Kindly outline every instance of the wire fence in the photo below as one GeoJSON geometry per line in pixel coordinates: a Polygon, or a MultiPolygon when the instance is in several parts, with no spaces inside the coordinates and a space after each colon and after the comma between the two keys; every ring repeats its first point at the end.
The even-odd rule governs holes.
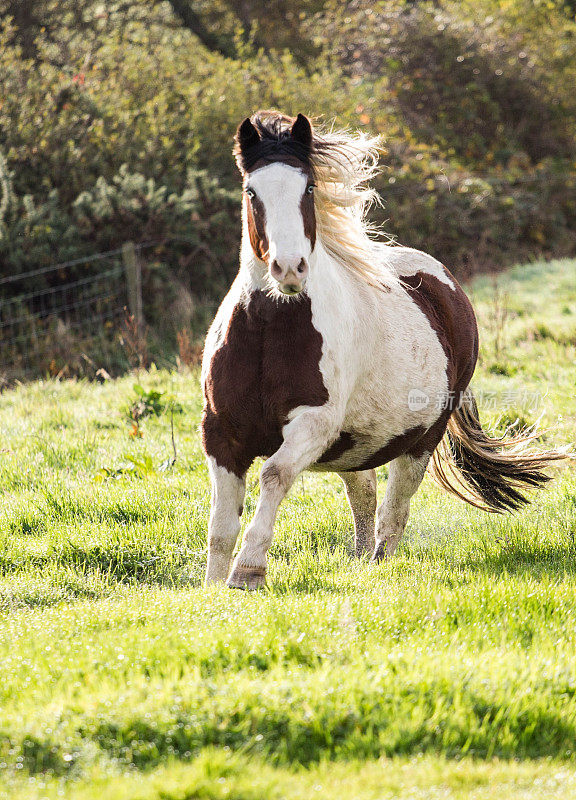
{"type": "Polygon", "coordinates": [[[130,297],[130,289],[138,291],[139,282],[130,275],[125,252],[120,250],[113,251],[0,278],[0,387],[42,373],[58,375],[63,368],[78,372],[82,362],[86,367],[91,361],[90,353],[98,352],[102,366],[113,357],[113,351],[118,349],[118,330],[127,306],[131,308],[135,305],[134,297],[130,297]]]}

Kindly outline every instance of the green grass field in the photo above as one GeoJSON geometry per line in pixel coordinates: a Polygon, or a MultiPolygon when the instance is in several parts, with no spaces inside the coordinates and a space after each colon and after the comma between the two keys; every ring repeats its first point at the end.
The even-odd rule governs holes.
{"type": "MultiPolygon", "coordinates": [[[[198,376],[153,370],[102,384],[42,381],[0,394],[0,613],[0,795],[19,800],[60,797],[105,800],[257,800],[285,798],[561,798],[576,797],[576,469],[557,469],[555,480],[518,515],[495,518],[438,491],[427,477],[414,502],[408,529],[396,560],[376,566],[352,558],[351,518],[338,477],[306,474],[282,505],[271,552],[268,588],[257,594],[202,588],[210,487],[197,432],[201,403],[198,376]],[[178,459],[171,470],[158,468],[172,453],[169,411],[142,422],[143,438],[130,439],[126,413],[137,382],[172,397],[178,459]]],[[[544,446],[570,444],[576,422],[576,260],[521,266],[500,277],[497,290],[486,277],[468,287],[478,309],[483,341],[481,363],[474,380],[484,418],[491,426],[542,419],[544,446]]],[[[258,493],[257,464],[250,475],[244,521],[253,513],[258,493]]],[[[387,470],[378,474],[383,491],[387,470]]]]}

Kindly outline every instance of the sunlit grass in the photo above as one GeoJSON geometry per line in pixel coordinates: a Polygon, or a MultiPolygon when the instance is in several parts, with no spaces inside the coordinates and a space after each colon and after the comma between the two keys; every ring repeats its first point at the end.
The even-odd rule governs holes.
{"type": "MultiPolygon", "coordinates": [[[[202,587],[210,486],[197,432],[201,403],[197,376],[152,370],[139,376],[140,384],[174,395],[181,407],[173,417],[179,459],[171,470],[158,469],[172,454],[169,413],[143,421],[143,439],[131,439],[125,411],[133,395],[134,376],[103,384],[37,382],[0,395],[0,676],[0,774],[12,798],[235,798],[239,799],[332,797],[371,798],[564,798],[576,793],[576,469],[567,468],[517,516],[490,517],[438,491],[427,478],[414,500],[408,530],[395,561],[375,567],[352,557],[351,522],[342,486],[335,476],[306,474],[282,506],[271,551],[268,587],[256,595],[202,587]],[[133,476],[121,469],[150,455],[151,470],[133,476]],[[103,467],[120,476],[102,479],[103,467]]],[[[542,419],[547,445],[571,442],[576,421],[576,261],[520,267],[499,278],[510,310],[494,353],[494,288],[488,279],[479,279],[472,289],[483,327],[481,364],[474,381],[486,422],[542,419]]],[[[255,508],[259,464],[250,472],[243,524],[255,508]]],[[[385,488],[385,468],[379,474],[380,492],[385,488]]]]}

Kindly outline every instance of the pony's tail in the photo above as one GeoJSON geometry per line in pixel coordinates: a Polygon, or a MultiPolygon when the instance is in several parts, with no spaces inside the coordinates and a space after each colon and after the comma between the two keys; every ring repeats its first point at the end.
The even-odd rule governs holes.
{"type": "Polygon", "coordinates": [[[454,411],[449,420],[445,436],[434,452],[430,467],[430,472],[434,480],[443,488],[472,505],[483,510],[496,513],[516,510],[529,501],[519,490],[529,487],[540,487],[551,478],[543,471],[550,463],[570,457],[568,453],[560,451],[533,451],[526,446],[540,436],[534,426],[523,430],[510,437],[492,438],[482,430],[477,405],[472,392],[468,389],[464,394],[460,407],[454,411]]]}

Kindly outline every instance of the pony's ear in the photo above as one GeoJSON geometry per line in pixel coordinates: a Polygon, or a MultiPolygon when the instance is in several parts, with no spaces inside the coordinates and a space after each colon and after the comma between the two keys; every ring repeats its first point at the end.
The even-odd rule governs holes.
{"type": "Polygon", "coordinates": [[[257,130],[248,116],[238,127],[235,139],[240,150],[244,150],[257,144],[260,140],[257,130]]]}
{"type": "Polygon", "coordinates": [[[299,112],[292,126],[290,133],[292,138],[309,148],[312,144],[312,128],[309,119],[299,112]]]}

